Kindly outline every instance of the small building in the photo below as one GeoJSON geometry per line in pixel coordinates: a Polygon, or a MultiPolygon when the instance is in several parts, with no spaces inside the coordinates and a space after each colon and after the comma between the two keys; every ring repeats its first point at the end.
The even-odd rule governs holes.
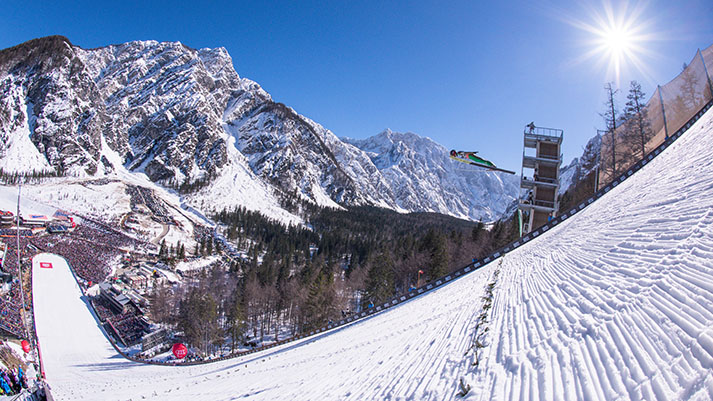
{"type": "Polygon", "coordinates": [[[155,269],[145,264],[141,264],[138,268],[140,274],[144,274],[148,276],[148,277],[152,277],[154,275],[155,269]]]}
{"type": "Polygon", "coordinates": [[[49,224],[47,227],[47,232],[51,234],[63,234],[68,232],[68,228],[65,226],[61,224],[49,224]]]}
{"type": "Polygon", "coordinates": [[[131,288],[136,289],[143,289],[147,288],[148,280],[146,276],[142,274],[138,274],[133,272],[126,272],[123,274],[123,278],[126,284],[128,284],[131,288]]]}
{"type": "Polygon", "coordinates": [[[150,305],[150,302],[144,297],[134,291],[129,291],[131,292],[126,293],[126,295],[137,308],[141,308],[146,307],[150,305]]]}
{"type": "Polygon", "coordinates": [[[49,217],[45,215],[38,215],[33,214],[26,216],[20,216],[21,225],[28,227],[44,227],[48,225],[51,221],[49,217]]]}
{"type": "Polygon", "coordinates": [[[110,303],[111,302],[113,307],[117,312],[118,313],[122,313],[126,311],[126,307],[131,301],[129,297],[127,295],[123,294],[118,294],[120,295],[116,295],[110,299],[110,303]]]}
{"type": "Polygon", "coordinates": [[[100,291],[100,296],[102,297],[109,303],[116,313],[122,313],[126,310],[126,306],[132,301],[126,295],[122,293],[118,286],[107,283],[102,283],[99,285],[100,291]]]}
{"type": "Polygon", "coordinates": [[[10,211],[4,211],[0,210],[0,226],[10,226],[14,224],[15,220],[14,218],[14,214],[10,211]]]}

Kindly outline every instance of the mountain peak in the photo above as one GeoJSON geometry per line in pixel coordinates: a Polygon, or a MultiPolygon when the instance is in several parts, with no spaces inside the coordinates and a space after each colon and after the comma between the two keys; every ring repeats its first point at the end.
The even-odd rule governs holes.
{"type": "Polygon", "coordinates": [[[376,167],[390,184],[397,205],[404,210],[418,210],[431,211],[474,220],[492,221],[501,217],[517,198],[519,181],[517,177],[473,169],[463,170],[449,159],[446,148],[427,137],[423,137],[411,132],[400,133],[387,129],[372,137],[357,140],[348,138],[342,140],[366,152],[376,167]]]}
{"type": "Polygon", "coordinates": [[[53,61],[49,64],[55,65],[63,59],[72,57],[72,51],[73,45],[65,36],[55,35],[30,40],[18,45],[6,49],[0,50],[0,72],[22,69],[32,64],[36,64],[39,60],[48,59],[53,61]]]}

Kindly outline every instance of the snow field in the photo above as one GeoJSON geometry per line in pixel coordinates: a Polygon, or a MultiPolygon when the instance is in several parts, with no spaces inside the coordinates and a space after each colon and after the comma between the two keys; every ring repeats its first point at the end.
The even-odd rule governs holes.
{"type": "Polygon", "coordinates": [[[252,171],[246,158],[237,148],[237,143],[240,133],[238,129],[228,124],[222,124],[226,134],[227,152],[232,161],[224,166],[223,170],[209,189],[204,189],[186,197],[191,204],[207,212],[219,212],[226,208],[231,209],[237,206],[243,206],[249,210],[257,211],[286,225],[303,223],[302,219],[282,209],[273,191],[261,181],[257,179],[256,174],[252,171]]]}
{"type": "MultiPolygon", "coordinates": [[[[204,268],[215,262],[220,260],[220,256],[207,256],[199,259],[187,261],[181,261],[176,264],[175,269],[179,271],[186,271],[199,270],[204,268]]],[[[194,250],[186,247],[187,252],[190,251],[192,252],[194,250]]]]}
{"type": "MultiPolygon", "coordinates": [[[[21,215],[40,214],[48,216],[52,216],[56,212],[56,208],[49,206],[45,204],[28,199],[25,195],[26,194],[27,186],[23,186],[21,203],[20,208],[21,215]]],[[[8,186],[0,185],[0,210],[8,210],[15,214],[17,213],[17,209],[18,191],[17,186],[8,186]]]]}
{"type": "Polygon", "coordinates": [[[11,132],[2,132],[3,141],[7,141],[5,151],[0,153],[0,168],[7,173],[31,171],[51,171],[52,169],[47,162],[46,158],[40,153],[32,142],[29,135],[32,131],[29,127],[35,125],[35,118],[32,114],[33,105],[26,100],[22,85],[16,85],[11,90],[10,94],[0,102],[4,106],[4,110],[8,111],[10,115],[6,117],[9,121],[16,121],[15,125],[10,125],[11,132]]]}
{"type": "MultiPolygon", "coordinates": [[[[123,214],[130,211],[130,198],[124,191],[125,185],[120,182],[111,182],[101,185],[97,185],[85,180],[69,180],[63,178],[49,180],[40,184],[23,185],[22,196],[33,200],[41,204],[54,205],[58,208],[77,214],[99,218],[103,221],[118,221],[123,214]]],[[[15,191],[15,203],[17,199],[16,186],[8,188],[10,192],[15,191]]]]}

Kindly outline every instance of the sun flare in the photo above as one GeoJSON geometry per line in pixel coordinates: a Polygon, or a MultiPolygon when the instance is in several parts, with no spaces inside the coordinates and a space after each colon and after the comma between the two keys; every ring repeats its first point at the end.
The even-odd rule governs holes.
{"type": "Polygon", "coordinates": [[[606,31],[602,32],[602,45],[606,47],[613,56],[620,56],[630,54],[634,40],[631,33],[623,29],[614,27],[606,31]]]}
{"type": "Polygon", "coordinates": [[[653,21],[645,18],[644,3],[632,3],[626,2],[616,3],[616,8],[611,2],[604,0],[601,9],[588,9],[585,13],[588,18],[587,22],[575,17],[568,22],[572,25],[586,32],[591,36],[585,45],[590,49],[576,62],[583,62],[594,61],[595,66],[606,69],[607,79],[614,81],[618,84],[624,70],[635,71],[646,79],[650,79],[650,75],[643,59],[651,54],[649,43],[657,38],[652,33],[653,21]]]}
{"type": "Polygon", "coordinates": [[[623,66],[626,63],[632,62],[636,55],[639,41],[634,30],[629,25],[634,21],[628,21],[629,23],[622,21],[613,21],[611,19],[607,25],[598,27],[595,33],[598,37],[596,41],[598,42],[598,52],[608,59],[609,71],[614,73],[614,78],[618,80],[623,66]]]}

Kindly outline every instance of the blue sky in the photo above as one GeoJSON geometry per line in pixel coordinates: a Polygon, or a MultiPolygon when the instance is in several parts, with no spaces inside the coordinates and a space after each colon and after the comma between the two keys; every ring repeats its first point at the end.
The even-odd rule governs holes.
{"type": "MultiPolygon", "coordinates": [[[[449,149],[476,150],[502,167],[520,171],[523,127],[528,123],[566,130],[563,146],[565,163],[580,155],[584,145],[603,125],[599,113],[603,108],[605,82],[618,79],[608,72],[605,55],[582,59],[593,47],[594,35],[581,27],[596,24],[597,16],[605,16],[606,3],[598,1],[426,1],[412,2],[378,1],[191,2],[73,1],[73,2],[5,1],[0,14],[0,49],[38,37],[60,33],[84,49],[135,40],[179,41],[193,48],[224,46],[232,56],[237,73],[260,84],[278,101],[286,104],[341,136],[364,138],[388,129],[427,136],[449,149]]],[[[647,95],[679,73],[684,62],[689,62],[698,49],[713,45],[713,0],[653,0],[633,2],[615,1],[611,7],[614,18],[635,15],[633,26],[647,39],[638,43],[643,51],[638,55],[643,70],[624,64],[618,80],[625,93],[631,78],[640,81],[647,95]]]]}

